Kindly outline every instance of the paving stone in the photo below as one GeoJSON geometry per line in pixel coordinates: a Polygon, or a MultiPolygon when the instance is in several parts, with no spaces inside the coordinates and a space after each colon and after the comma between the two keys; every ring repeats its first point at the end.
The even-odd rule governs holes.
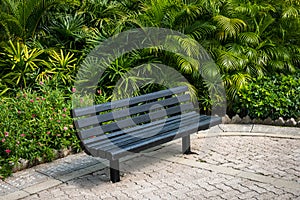
{"type": "Polygon", "coordinates": [[[239,194],[238,198],[240,199],[244,199],[247,200],[253,198],[259,194],[253,191],[248,191],[250,192],[244,192],[246,193],[239,194]]]}
{"type": "Polygon", "coordinates": [[[8,193],[7,192],[4,196],[0,196],[0,200],[16,200],[21,198],[25,198],[25,197],[29,196],[29,193],[19,190],[14,192],[8,193]]]}
{"type": "Polygon", "coordinates": [[[99,161],[95,159],[90,159],[90,157],[86,157],[86,158],[81,160],[79,159],[74,160],[74,163],[63,162],[59,163],[51,164],[48,166],[44,168],[38,168],[37,171],[48,176],[50,176],[56,178],[81,169],[84,169],[97,164],[99,163],[99,161]]]}
{"type": "Polygon", "coordinates": [[[217,189],[216,189],[209,191],[205,193],[204,192],[204,196],[211,199],[215,199],[216,197],[217,196],[222,193],[221,190],[217,189]]]}
{"type": "Polygon", "coordinates": [[[1,180],[0,181],[0,197],[8,194],[11,193],[18,191],[18,188],[15,187],[1,180]]]}
{"type": "Polygon", "coordinates": [[[230,200],[238,197],[240,193],[239,191],[235,190],[227,190],[229,191],[224,191],[224,192],[220,194],[222,198],[226,199],[230,199],[230,200]]]}
{"type": "Polygon", "coordinates": [[[23,198],[23,200],[39,200],[42,198],[37,194],[33,195],[31,195],[27,197],[23,198]]]}
{"type": "Polygon", "coordinates": [[[61,181],[53,179],[49,179],[51,180],[47,180],[47,181],[36,184],[29,187],[24,188],[24,191],[29,192],[27,193],[33,194],[50,188],[58,185],[62,183],[61,181]]]}
{"type": "Polygon", "coordinates": [[[255,197],[260,200],[266,200],[275,199],[282,200],[277,197],[280,196],[273,193],[267,192],[265,193],[254,196],[255,197]]]}
{"type": "Polygon", "coordinates": [[[252,132],[263,133],[274,133],[287,134],[298,135],[300,134],[299,129],[300,128],[286,127],[277,127],[265,125],[254,125],[252,131],[252,132]]]}
{"type": "Polygon", "coordinates": [[[226,132],[250,132],[252,130],[253,126],[252,124],[227,124],[225,125],[221,124],[219,125],[220,129],[221,129],[226,132]]]}
{"type": "Polygon", "coordinates": [[[295,196],[291,194],[282,194],[278,196],[278,199],[283,200],[298,199],[300,199],[300,196],[295,196]]]}
{"type": "Polygon", "coordinates": [[[50,180],[51,179],[47,176],[35,171],[36,170],[30,169],[26,170],[14,173],[11,177],[9,177],[4,181],[7,183],[19,189],[22,189],[50,180]]]}
{"type": "Polygon", "coordinates": [[[203,133],[220,133],[224,131],[218,126],[213,126],[215,127],[212,127],[206,130],[200,131],[198,133],[199,135],[203,133]]]}
{"type": "Polygon", "coordinates": [[[214,184],[215,187],[225,192],[226,191],[228,191],[232,189],[230,187],[225,185],[226,184],[220,183],[216,184],[214,184]]]}

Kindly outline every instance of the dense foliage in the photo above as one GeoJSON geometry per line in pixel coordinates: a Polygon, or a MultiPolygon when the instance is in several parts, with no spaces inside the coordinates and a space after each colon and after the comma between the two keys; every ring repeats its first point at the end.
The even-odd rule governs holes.
{"type": "Polygon", "coordinates": [[[248,115],[254,119],[266,119],[268,116],[274,120],[280,117],[286,119],[295,118],[296,120],[300,120],[300,74],[299,74],[284,76],[286,75],[277,75],[270,77],[264,77],[252,80],[254,81],[242,89],[244,90],[239,91],[238,96],[239,97],[233,108],[234,112],[239,114],[242,116],[248,115]]]}
{"type": "MultiPolygon", "coordinates": [[[[19,158],[32,159],[44,158],[49,161],[53,158],[52,149],[77,148],[78,144],[70,127],[71,120],[66,110],[70,109],[70,95],[78,69],[89,52],[102,41],[114,35],[134,28],[155,27],[166,28],[178,31],[188,36],[189,40],[174,40],[174,46],[180,46],[188,56],[195,52],[194,41],[200,43],[215,61],[225,86],[229,111],[264,118],[269,116],[275,119],[279,116],[299,118],[299,80],[294,74],[300,70],[300,0],[257,1],[253,0],[124,0],[119,1],[113,0],[0,0],[0,112],[0,137],[4,142],[0,143],[0,176],[6,176],[11,171],[12,163],[16,163],[19,158]],[[46,86],[35,86],[40,82],[49,82],[46,86]],[[57,120],[61,120],[57,127],[57,120]]],[[[147,63],[165,64],[178,71],[189,80],[189,88],[196,94],[202,111],[210,112],[212,101],[207,90],[215,86],[204,81],[199,73],[199,62],[174,53],[166,52],[156,47],[128,53],[116,59],[107,68],[95,91],[100,102],[113,98],[112,93],[118,82],[134,85],[141,78],[137,75],[125,76],[132,68],[147,63]]],[[[146,85],[141,92],[148,92],[158,88],[150,81],[144,80],[146,85]]],[[[156,68],[148,64],[149,73],[155,73],[156,68]]]]}
{"type": "MultiPolygon", "coordinates": [[[[254,77],[283,72],[290,73],[299,69],[300,57],[299,41],[300,35],[299,31],[300,25],[299,14],[300,4],[298,0],[280,1],[265,1],[223,0],[219,1],[209,0],[172,1],[168,0],[136,0],[132,1],[92,0],[81,1],[77,0],[60,1],[52,0],[30,0],[26,1],[12,0],[1,0],[0,25],[3,61],[1,73],[0,88],[4,91],[12,87],[25,87],[24,79],[35,79],[60,73],[61,74],[68,73],[64,83],[72,84],[73,76],[82,60],[91,49],[101,41],[120,32],[134,28],[153,27],[162,27],[179,31],[198,41],[211,55],[217,64],[222,75],[226,88],[228,100],[232,100],[238,91],[244,87],[254,77]],[[73,55],[76,61],[71,62],[77,67],[65,69],[63,65],[58,67],[51,60],[50,50],[55,55],[73,55]]],[[[112,68],[110,72],[117,74],[129,71],[136,63],[153,61],[172,66],[187,76],[194,86],[199,86],[199,76],[191,76],[194,72],[195,63],[177,55],[171,55],[153,48],[146,57],[145,52],[128,55],[125,61],[121,58],[122,67],[112,68]]],[[[183,48],[192,53],[193,47],[190,42],[182,42],[183,48]]],[[[114,87],[113,83],[106,83],[102,89],[106,91],[114,87]]],[[[199,91],[203,89],[195,87],[199,91]]]]}

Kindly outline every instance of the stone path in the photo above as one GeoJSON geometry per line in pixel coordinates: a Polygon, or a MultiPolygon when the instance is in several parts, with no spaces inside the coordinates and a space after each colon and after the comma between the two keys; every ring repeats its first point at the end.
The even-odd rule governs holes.
{"type": "Polygon", "coordinates": [[[109,181],[107,165],[107,161],[89,156],[83,153],[77,154],[29,169],[14,173],[12,177],[0,182],[0,199],[8,200],[13,199],[73,199],[195,199],[279,199],[300,199],[300,128],[286,128],[257,125],[222,125],[200,133],[192,135],[192,146],[193,154],[181,155],[181,142],[178,140],[133,156],[122,161],[120,168],[122,173],[121,182],[113,184],[109,181]]]}

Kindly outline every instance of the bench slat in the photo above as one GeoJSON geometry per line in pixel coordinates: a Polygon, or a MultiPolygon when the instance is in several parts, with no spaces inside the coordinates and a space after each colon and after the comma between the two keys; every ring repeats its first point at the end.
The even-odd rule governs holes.
{"type": "Polygon", "coordinates": [[[106,146],[112,144],[117,145],[127,141],[130,140],[130,142],[134,142],[136,139],[141,137],[141,138],[153,136],[155,133],[158,134],[163,132],[167,130],[176,129],[174,128],[181,126],[179,125],[184,126],[185,124],[196,123],[199,116],[195,115],[196,113],[194,115],[190,115],[186,117],[169,119],[167,120],[160,120],[158,125],[154,125],[146,127],[144,126],[138,127],[134,129],[130,130],[130,132],[124,131],[119,131],[118,135],[114,137],[108,137],[111,135],[109,134],[106,135],[107,137],[101,141],[101,140],[96,143],[88,145],[87,146],[88,148],[92,148],[101,147],[101,149],[105,149],[106,146]],[[136,129],[139,128],[139,130],[136,129]]]}
{"type": "Polygon", "coordinates": [[[77,108],[72,110],[72,117],[76,118],[88,115],[95,115],[95,113],[107,111],[113,109],[134,105],[145,101],[149,101],[157,99],[163,97],[181,93],[189,91],[188,90],[187,85],[174,88],[160,91],[134,97],[120,100],[109,102],[102,104],[91,106],[83,108],[77,108]]]}
{"type": "MultiPolygon", "coordinates": [[[[183,127],[180,131],[181,132],[177,131],[176,132],[172,131],[167,132],[162,134],[155,137],[147,138],[143,140],[140,140],[136,143],[119,147],[114,149],[110,149],[109,151],[106,151],[106,158],[112,160],[117,159],[124,156],[128,154],[128,152],[138,152],[142,150],[168,142],[178,138],[180,138],[196,132],[194,131],[200,128],[203,129],[207,129],[211,123],[216,124],[214,123],[219,123],[219,118],[213,118],[209,117],[208,119],[200,122],[199,125],[194,124],[192,125],[183,127]]],[[[102,150],[98,150],[99,153],[102,150]]]]}
{"type": "Polygon", "coordinates": [[[155,120],[158,120],[164,117],[176,114],[184,113],[185,112],[194,111],[194,107],[192,103],[186,103],[188,104],[183,104],[165,109],[166,110],[162,110],[156,111],[138,116],[122,120],[108,124],[102,125],[100,129],[99,126],[91,128],[86,130],[80,131],[78,133],[81,139],[86,139],[94,136],[98,136],[103,134],[107,132],[112,132],[127,128],[132,126],[136,126],[138,124],[144,123],[148,123],[155,120]]]}
{"type": "MultiPolygon", "coordinates": [[[[99,146],[102,147],[97,143],[95,143],[90,146],[91,145],[85,145],[86,149],[88,149],[89,152],[93,154],[91,155],[99,156],[103,158],[107,158],[107,151],[102,150],[102,148],[98,149],[95,148],[99,146]]],[[[143,131],[147,132],[151,130],[153,131],[153,130],[157,127],[161,128],[164,123],[166,123],[166,121],[165,120],[161,120],[157,122],[159,122],[159,125],[156,125],[152,123],[150,124],[154,126],[148,126],[146,127],[142,126],[136,127],[134,127],[131,133],[128,134],[134,134],[135,136],[139,136],[135,134],[137,134],[134,130],[137,128],[142,127],[141,129],[137,131],[138,132],[142,133],[143,131]],[[154,127],[154,129],[152,128],[154,127]]],[[[111,139],[117,139],[121,136],[127,135],[122,131],[119,131],[119,135],[116,135],[118,136],[112,138],[108,138],[111,134],[108,134],[100,137],[107,137],[101,141],[104,142],[105,145],[103,147],[107,145],[105,144],[109,144],[115,146],[112,142],[111,144],[111,139]]],[[[178,119],[174,119],[170,121],[176,121],[173,123],[175,123],[181,120],[181,119],[176,118],[178,119]]],[[[133,137],[130,139],[134,139],[134,137],[133,137]]],[[[111,133],[114,134],[116,133],[111,133]]],[[[176,117],[178,117],[177,115],[176,117]]],[[[128,140],[130,140],[129,138],[128,140]]]]}
{"type": "Polygon", "coordinates": [[[102,124],[100,123],[105,122],[113,120],[117,120],[123,118],[127,116],[134,115],[140,113],[142,113],[148,111],[152,107],[156,105],[163,106],[171,106],[179,103],[186,102],[190,100],[190,95],[188,94],[184,94],[184,95],[176,97],[174,97],[162,100],[148,103],[141,105],[135,106],[131,108],[125,108],[121,110],[111,112],[95,116],[85,118],[77,120],[76,125],[77,128],[84,128],[88,126],[92,126],[102,124]]]}
{"type": "Polygon", "coordinates": [[[113,138],[118,137],[125,134],[124,131],[127,134],[134,132],[138,132],[143,131],[146,129],[159,127],[167,123],[171,123],[170,122],[174,123],[184,118],[190,118],[194,116],[198,116],[199,115],[195,112],[192,112],[188,113],[182,114],[182,116],[179,115],[171,117],[166,120],[159,120],[151,123],[145,124],[138,126],[126,129],[127,130],[122,130],[108,134],[106,134],[89,139],[83,141],[83,144],[88,147],[92,147],[93,145],[93,144],[101,142],[103,140],[109,140],[113,138]]]}
{"type": "MultiPolygon", "coordinates": [[[[126,134],[119,137],[106,140],[101,143],[96,143],[98,144],[90,147],[91,148],[100,149],[103,151],[110,151],[115,148],[120,146],[121,147],[130,145],[134,143],[136,143],[144,139],[153,137],[157,137],[157,136],[170,131],[179,131],[178,129],[195,124],[199,123],[199,118],[198,120],[196,116],[195,118],[190,118],[184,119],[177,121],[174,123],[170,122],[165,124],[166,125],[162,124],[161,126],[148,128],[143,131],[135,132],[132,134],[126,134]]],[[[202,116],[202,120],[206,120],[204,116],[202,116]]],[[[195,128],[195,132],[197,131],[195,128]]]]}

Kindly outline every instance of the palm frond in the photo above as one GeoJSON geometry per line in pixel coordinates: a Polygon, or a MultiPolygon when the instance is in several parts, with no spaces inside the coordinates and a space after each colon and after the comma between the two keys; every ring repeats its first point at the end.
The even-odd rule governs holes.
{"type": "Polygon", "coordinates": [[[242,68],[243,64],[243,57],[240,57],[242,56],[235,53],[227,51],[222,51],[224,50],[220,51],[219,58],[218,56],[217,62],[221,67],[223,71],[224,72],[228,72],[232,70],[239,70],[242,68]]]}
{"type": "Polygon", "coordinates": [[[259,44],[260,40],[260,39],[259,35],[253,32],[241,32],[243,33],[239,33],[238,36],[239,39],[242,44],[247,44],[257,46],[259,44]]]}
{"type": "Polygon", "coordinates": [[[244,72],[237,71],[236,73],[223,75],[223,80],[226,86],[227,90],[227,97],[231,100],[233,100],[236,96],[238,91],[239,91],[247,85],[251,79],[252,79],[250,75],[244,72]]]}
{"type": "Polygon", "coordinates": [[[184,31],[185,34],[190,36],[199,41],[199,40],[203,40],[208,37],[212,35],[216,30],[216,26],[210,23],[211,22],[195,21],[190,25],[185,28],[184,31]]]}
{"type": "Polygon", "coordinates": [[[245,29],[247,25],[246,24],[243,20],[236,18],[229,18],[222,15],[218,15],[213,18],[216,22],[218,27],[220,31],[219,30],[218,36],[220,40],[225,40],[229,37],[231,38],[235,38],[238,36],[238,32],[239,33],[245,29]]]}
{"type": "Polygon", "coordinates": [[[194,23],[195,20],[200,16],[203,11],[203,8],[198,5],[192,3],[190,4],[185,4],[183,3],[181,7],[179,12],[176,12],[176,15],[175,15],[172,27],[176,28],[177,27],[182,27],[180,28],[184,30],[184,27],[186,27],[194,23]]]}
{"type": "Polygon", "coordinates": [[[299,17],[299,10],[296,8],[292,6],[291,6],[287,8],[286,7],[282,14],[282,18],[295,18],[299,17]]]}

